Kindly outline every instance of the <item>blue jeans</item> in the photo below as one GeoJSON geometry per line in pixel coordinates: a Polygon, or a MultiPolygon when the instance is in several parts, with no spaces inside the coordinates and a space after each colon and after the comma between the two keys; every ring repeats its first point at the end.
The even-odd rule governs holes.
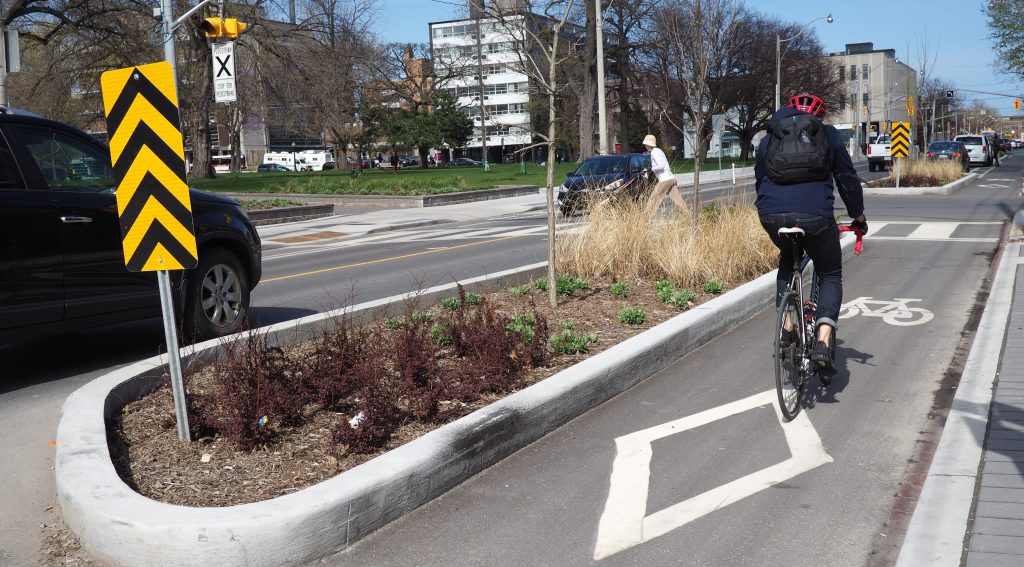
{"type": "Polygon", "coordinates": [[[775,213],[760,215],[760,222],[774,243],[780,250],[776,302],[777,308],[788,288],[793,271],[792,245],[788,238],[778,236],[778,228],[801,227],[805,232],[802,242],[803,248],[814,263],[814,271],[818,283],[817,314],[816,325],[827,324],[836,327],[842,300],[842,259],[838,228],[833,218],[807,213],[775,213]]]}

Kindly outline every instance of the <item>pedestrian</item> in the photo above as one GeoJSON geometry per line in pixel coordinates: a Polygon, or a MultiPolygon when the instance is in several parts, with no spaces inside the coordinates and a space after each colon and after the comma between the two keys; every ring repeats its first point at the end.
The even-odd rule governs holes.
{"type": "Polygon", "coordinates": [[[399,166],[399,159],[396,152],[392,151],[390,159],[390,162],[393,170],[393,174],[397,175],[399,166]]]}
{"type": "MultiPolygon", "coordinates": [[[[758,147],[755,168],[756,203],[761,224],[780,251],[776,300],[777,308],[788,287],[793,268],[791,243],[777,233],[780,228],[799,227],[805,231],[800,244],[813,262],[818,285],[816,336],[811,358],[829,381],[836,371],[830,348],[842,301],[842,255],[834,208],[834,188],[838,188],[854,227],[866,235],[868,228],[864,214],[863,190],[849,154],[836,128],[821,121],[826,112],[824,100],[807,93],[792,97],[787,107],[778,110],[768,122],[768,132],[758,147]]],[[[796,340],[795,322],[786,320],[780,344],[785,349],[796,340]]]]}
{"type": "Polygon", "coordinates": [[[651,168],[658,180],[647,202],[645,209],[646,213],[651,216],[657,211],[666,195],[675,203],[681,213],[689,213],[689,208],[679,192],[677,180],[671,169],[665,153],[657,145],[655,135],[649,134],[643,139],[643,144],[649,152],[651,157],[651,168]]]}

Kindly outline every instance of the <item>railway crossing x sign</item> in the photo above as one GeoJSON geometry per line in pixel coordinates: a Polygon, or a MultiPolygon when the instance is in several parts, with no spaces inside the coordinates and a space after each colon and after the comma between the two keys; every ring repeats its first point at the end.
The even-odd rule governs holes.
{"type": "Polygon", "coordinates": [[[131,271],[156,271],[190,269],[196,267],[198,255],[188,189],[182,136],[179,124],[179,112],[173,71],[170,62],[162,62],[109,71],[101,76],[101,87],[109,135],[112,166],[118,183],[116,197],[126,267],[131,271]]]}
{"type": "Polygon", "coordinates": [[[892,122],[891,127],[891,157],[896,158],[905,158],[909,156],[909,149],[910,145],[909,136],[910,122],[892,122]]]}

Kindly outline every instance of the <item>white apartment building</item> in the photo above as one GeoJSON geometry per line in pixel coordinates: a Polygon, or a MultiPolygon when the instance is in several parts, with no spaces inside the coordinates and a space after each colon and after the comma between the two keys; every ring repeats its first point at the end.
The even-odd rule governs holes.
{"type": "Polygon", "coordinates": [[[838,108],[829,108],[829,119],[839,130],[856,137],[859,142],[865,142],[865,129],[871,139],[888,130],[888,123],[894,121],[915,123],[915,118],[909,115],[908,98],[916,104],[918,95],[916,71],[897,58],[894,49],[875,49],[872,42],[847,44],[844,51],[828,54],[838,67],[839,78],[847,87],[846,97],[839,101],[838,108]]]}
{"type": "Polygon", "coordinates": [[[475,123],[476,128],[463,153],[469,157],[480,159],[483,154],[484,132],[486,139],[488,161],[500,163],[503,157],[531,144],[533,139],[529,127],[530,119],[527,107],[530,83],[528,76],[518,70],[520,65],[516,41],[510,28],[516,20],[525,21],[524,16],[506,16],[503,23],[488,17],[429,23],[431,56],[440,77],[444,77],[453,66],[462,68],[465,72],[438,85],[439,89],[454,93],[475,123]],[[481,73],[483,80],[483,116],[481,116],[481,73]]]}

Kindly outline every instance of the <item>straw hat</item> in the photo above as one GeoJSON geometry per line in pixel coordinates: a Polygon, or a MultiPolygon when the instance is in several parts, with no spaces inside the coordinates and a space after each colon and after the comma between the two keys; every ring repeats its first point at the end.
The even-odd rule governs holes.
{"type": "Polygon", "coordinates": [[[652,148],[657,146],[655,135],[649,134],[643,140],[643,146],[653,147],[652,148]]]}

